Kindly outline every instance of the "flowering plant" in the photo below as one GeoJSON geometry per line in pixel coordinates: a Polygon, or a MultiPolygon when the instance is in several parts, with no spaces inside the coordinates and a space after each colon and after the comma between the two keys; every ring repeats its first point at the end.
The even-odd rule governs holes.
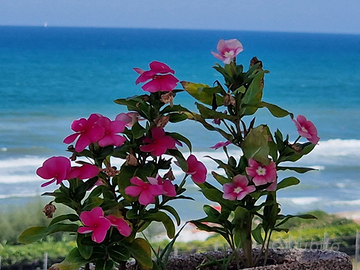
{"type": "MultiPolygon", "coordinates": [[[[54,202],[68,206],[74,212],[53,218],[48,226],[28,228],[19,237],[19,242],[26,243],[36,241],[52,233],[60,231],[70,232],[76,235],[77,246],[61,264],[53,265],[54,269],[76,269],[87,263],[95,263],[97,269],[111,269],[115,266],[124,270],[126,261],[133,257],[144,269],[158,269],[152,261],[150,243],[137,235],[155,221],[162,223],[169,238],[175,237],[175,224],[180,225],[181,219],[175,208],[168,203],[180,199],[192,199],[184,195],[186,179],[189,175],[207,199],[220,205],[221,211],[216,210],[209,205],[204,206],[206,218],[190,221],[202,230],[218,233],[224,237],[234,251],[243,248],[246,266],[254,265],[257,259],[252,257],[252,239],[262,244],[262,249],[266,249],[272,230],[285,230],[282,226],[292,215],[282,215],[276,197],[277,190],[300,183],[296,177],[288,177],[279,181],[278,171],[287,170],[303,173],[312,169],[279,165],[284,162],[296,161],[311,151],[319,140],[315,126],[303,116],[298,116],[296,121],[291,113],[275,105],[262,101],[265,71],[261,62],[253,57],[248,71],[244,72],[244,66],[236,64],[236,57],[242,50],[242,44],[236,40],[221,40],[217,46],[219,53],[212,54],[225,63],[224,68],[217,63],[214,68],[224,77],[224,86],[217,80],[213,86],[182,81],[183,89],[174,89],[179,81],[174,75],[175,71],[165,64],[155,61],[149,63],[150,70],[134,69],[139,75],[135,84],[144,83],[141,88],[149,94],[114,100],[117,104],[125,105],[129,112],[120,114],[113,120],[97,113],[74,121],[70,128],[75,132],[64,139],[64,143],[69,144],[68,151],[72,153],[71,158],[56,156],[47,159],[37,171],[38,175],[47,180],[42,186],[49,185],[55,182],[59,187],[53,192],[43,194],[54,197],[54,202]],[[189,139],[178,133],[165,131],[168,122],[179,123],[188,119],[199,122],[208,130],[218,132],[227,141],[217,143],[212,149],[222,148],[227,157],[225,161],[209,157],[226,173],[210,172],[219,185],[212,185],[207,181],[207,169],[192,152],[192,145],[189,139]],[[293,143],[278,130],[272,135],[268,126],[264,125],[255,126],[255,117],[247,123],[244,119],[265,106],[275,117],[291,116],[300,135],[293,143]],[[175,95],[185,91],[197,100],[198,114],[182,106],[173,104],[175,95]],[[185,174],[182,180],[177,182],[172,172],[172,166],[179,166],[185,174]],[[239,147],[241,151],[238,159],[228,153],[229,146],[239,147]],[[190,153],[186,158],[179,149],[186,145],[190,153]],[[299,143],[300,136],[306,138],[310,142],[299,143]],[[217,110],[224,105],[225,110],[217,110]],[[258,222],[254,228],[255,217],[258,222]]],[[[56,207],[51,202],[43,209],[46,215],[51,218],[56,207]]],[[[308,219],[313,216],[301,216],[308,219]]]]}

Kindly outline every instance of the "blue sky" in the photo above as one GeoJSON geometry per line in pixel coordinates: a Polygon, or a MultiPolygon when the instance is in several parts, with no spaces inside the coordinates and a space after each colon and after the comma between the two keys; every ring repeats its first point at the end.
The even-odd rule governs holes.
{"type": "Polygon", "coordinates": [[[54,26],[109,27],[163,28],[206,29],[218,29],[260,31],[311,32],[324,33],[343,33],[360,34],[360,0],[354,0],[228,0],[84,0],[0,0],[0,25],[19,25],[40,26],[46,23],[49,27],[54,26]]]}

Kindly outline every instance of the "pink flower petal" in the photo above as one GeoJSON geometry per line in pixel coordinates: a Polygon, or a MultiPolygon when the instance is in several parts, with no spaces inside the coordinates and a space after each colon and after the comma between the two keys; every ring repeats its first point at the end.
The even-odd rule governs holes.
{"type": "Polygon", "coordinates": [[[163,193],[163,187],[160,185],[151,185],[151,183],[148,187],[148,191],[149,191],[151,195],[156,196],[162,195],[163,193]]]}
{"type": "Polygon", "coordinates": [[[175,197],[177,194],[175,188],[175,187],[170,180],[165,180],[162,185],[163,187],[164,192],[163,194],[169,197],[175,197]]]}
{"type": "Polygon", "coordinates": [[[66,137],[63,141],[65,144],[69,144],[75,141],[76,139],[79,135],[78,133],[74,133],[76,134],[72,134],[66,137]]]}
{"type": "Polygon", "coordinates": [[[130,235],[131,233],[131,228],[130,226],[124,219],[115,217],[114,215],[110,215],[106,217],[111,223],[112,226],[114,226],[118,229],[119,233],[126,237],[130,235]]]}
{"type": "Polygon", "coordinates": [[[140,195],[139,198],[139,203],[143,205],[148,205],[155,202],[155,198],[149,191],[145,190],[143,190],[140,195]]]}
{"type": "Polygon", "coordinates": [[[154,93],[160,91],[171,91],[175,88],[177,83],[179,80],[172,75],[172,74],[176,73],[170,67],[163,63],[156,61],[154,61],[149,64],[151,70],[147,71],[143,71],[138,68],[133,69],[140,75],[135,82],[136,84],[141,83],[148,82],[142,86],[142,89],[151,93],[154,93]]]}
{"type": "Polygon", "coordinates": [[[173,70],[167,65],[161,62],[157,61],[152,61],[149,65],[150,69],[155,72],[157,73],[161,73],[165,74],[166,73],[175,73],[175,71],[173,70]]]}
{"type": "Polygon", "coordinates": [[[212,52],[213,56],[224,62],[226,64],[230,64],[231,60],[232,62],[240,52],[243,51],[243,47],[241,43],[237,40],[235,39],[231,39],[229,40],[220,40],[217,45],[217,49],[219,53],[216,53],[212,52]]]}
{"type": "Polygon", "coordinates": [[[231,142],[229,141],[225,141],[227,142],[219,142],[214,145],[215,146],[209,147],[216,150],[219,148],[224,147],[225,147],[231,144],[231,142]]]}
{"type": "Polygon", "coordinates": [[[143,189],[137,186],[128,186],[130,187],[126,187],[125,190],[125,194],[130,195],[128,196],[136,197],[141,193],[143,189]]]}

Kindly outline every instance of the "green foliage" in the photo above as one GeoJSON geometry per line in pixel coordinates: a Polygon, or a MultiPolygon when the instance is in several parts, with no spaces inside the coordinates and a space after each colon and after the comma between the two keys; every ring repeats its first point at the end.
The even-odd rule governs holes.
{"type": "MultiPolygon", "coordinates": [[[[235,57],[223,67],[217,64],[213,68],[223,76],[223,82],[216,80],[212,86],[182,81],[183,90],[174,90],[176,78],[172,75],[173,71],[165,64],[157,62],[150,63],[150,72],[135,70],[141,74],[137,82],[157,79],[142,87],[151,93],[115,100],[115,103],[126,106],[131,113],[131,121],[124,122],[114,121],[95,114],[85,123],[75,123],[78,140],[88,144],[85,149],[77,150],[79,145],[69,147],[68,151],[72,152],[71,160],[84,164],[96,166],[95,176],[84,178],[80,167],[73,168],[65,175],[75,175],[65,183],[61,182],[56,191],[43,194],[53,197],[54,202],[71,208],[71,214],[60,215],[47,224],[37,224],[25,230],[19,237],[20,243],[33,243],[58,232],[71,232],[75,235],[77,247],[73,249],[63,262],[56,266],[61,270],[74,270],[85,263],[94,262],[96,270],[110,270],[124,265],[131,257],[144,269],[152,269],[151,247],[147,239],[137,238],[138,233],[143,231],[155,222],[162,224],[169,238],[176,238],[175,225],[182,223],[176,209],[168,205],[170,201],[180,199],[192,199],[184,195],[187,175],[207,175],[203,163],[191,164],[177,147],[182,144],[192,151],[191,140],[178,133],[165,131],[168,122],[180,123],[188,119],[200,122],[207,130],[218,132],[226,141],[223,146],[227,160],[221,160],[210,157],[224,173],[212,172],[213,176],[222,187],[221,189],[199,179],[196,183],[205,197],[221,207],[220,212],[209,205],[204,206],[205,217],[190,221],[200,229],[220,234],[234,251],[239,248],[243,248],[245,265],[251,267],[253,263],[252,246],[254,240],[262,245],[262,249],[266,249],[273,231],[287,231],[286,223],[296,218],[312,219],[314,215],[282,215],[276,191],[300,183],[293,175],[278,182],[277,170],[286,170],[303,173],[312,169],[292,166],[281,166],[281,162],[295,162],[312,151],[315,145],[311,143],[298,143],[299,138],[292,142],[278,130],[273,135],[267,125],[255,125],[255,114],[259,108],[266,108],[275,117],[293,117],[292,113],[275,105],[263,101],[264,77],[269,71],[263,70],[261,61],[254,57],[250,62],[249,70],[245,70],[243,65],[237,65],[235,57]],[[199,113],[193,112],[180,105],[174,103],[175,94],[185,92],[193,96],[199,113]],[[175,178],[171,170],[174,162],[184,171],[184,180],[174,185],[171,181],[175,178]],[[230,144],[241,149],[240,157],[230,156],[226,148],[230,144]],[[78,229],[83,226],[88,227],[84,232],[78,229]],[[120,161],[121,165],[115,165],[114,159],[120,161]],[[95,133],[102,135],[102,139],[96,137],[95,133]],[[122,137],[111,133],[122,133],[122,137]],[[161,84],[161,89],[153,89],[161,84]],[[125,233],[131,227],[131,233],[125,233]]],[[[166,259],[174,242],[170,242],[166,252],[158,256],[157,268],[165,265],[158,260],[166,259]]]]}
{"type": "Polygon", "coordinates": [[[297,138],[294,142],[290,142],[289,135],[284,136],[279,129],[272,135],[268,125],[255,125],[255,114],[259,108],[267,108],[274,117],[294,117],[292,113],[275,105],[263,101],[264,77],[268,71],[262,69],[262,64],[255,56],[250,62],[250,67],[248,71],[244,71],[243,65],[237,65],[235,59],[221,67],[218,63],[213,68],[223,76],[223,87],[220,81],[215,81],[213,89],[205,85],[186,82],[182,83],[184,89],[198,101],[202,103],[196,103],[199,113],[192,113],[189,118],[202,124],[207,130],[219,133],[229,143],[241,149],[241,155],[237,158],[229,155],[226,145],[222,147],[228,160],[221,160],[209,157],[218,164],[218,169],[223,169],[225,176],[213,171],[212,174],[219,184],[223,186],[223,191],[206,182],[198,185],[206,198],[220,206],[222,212],[218,212],[209,206],[204,207],[205,217],[192,221],[199,229],[220,234],[234,251],[239,248],[243,249],[246,267],[251,267],[254,261],[259,261],[252,258],[252,250],[253,240],[261,244],[261,248],[266,250],[269,244],[271,235],[275,231],[289,231],[286,227],[287,222],[296,218],[311,219],[316,218],[312,215],[282,215],[276,192],[284,188],[299,184],[299,180],[294,175],[279,181],[276,171],[289,170],[298,173],[304,173],[313,169],[293,166],[280,166],[282,162],[295,162],[312,151],[315,145],[309,142],[305,143],[299,143],[297,138]],[[220,106],[225,106],[225,112],[216,110],[220,106]],[[208,120],[217,119],[211,124],[208,120]],[[254,228],[255,218],[258,222],[254,228]],[[250,116],[251,120],[246,119],[250,116]]]}
{"type": "Polygon", "coordinates": [[[2,259],[2,265],[7,266],[17,264],[27,264],[32,262],[43,258],[45,253],[48,253],[48,260],[56,260],[65,258],[67,255],[77,244],[73,241],[62,241],[58,242],[50,241],[43,241],[25,245],[16,245],[4,244],[0,246],[0,255],[2,259]]]}
{"type": "MultiPolygon", "coordinates": [[[[47,226],[50,222],[50,220],[46,218],[42,210],[47,202],[47,200],[37,197],[28,201],[25,206],[11,206],[6,209],[2,209],[0,223],[0,243],[5,244],[16,244],[19,236],[21,232],[30,227],[37,226],[47,226]]],[[[68,237],[68,236],[61,233],[57,233],[52,235],[51,239],[59,241],[68,237]]],[[[55,215],[60,215],[66,211],[61,205],[56,205],[57,209],[55,215]]]]}

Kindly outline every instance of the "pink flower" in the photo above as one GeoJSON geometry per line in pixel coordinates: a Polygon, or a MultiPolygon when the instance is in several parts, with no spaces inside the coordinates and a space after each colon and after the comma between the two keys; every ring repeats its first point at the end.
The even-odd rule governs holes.
{"type": "Polygon", "coordinates": [[[99,171],[99,169],[97,166],[90,164],[85,164],[82,164],[82,166],[71,167],[71,169],[67,176],[67,180],[68,179],[78,178],[80,180],[91,178],[92,178],[98,175],[99,171]]]}
{"type": "Polygon", "coordinates": [[[317,135],[317,130],[315,126],[312,122],[307,120],[304,116],[300,115],[298,115],[296,120],[292,119],[292,120],[295,124],[299,135],[309,140],[311,143],[316,144],[317,144],[320,139],[317,135]]]}
{"type": "Polygon", "coordinates": [[[133,69],[140,75],[135,82],[136,84],[145,82],[151,80],[143,85],[142,89],[151,93],[154,93],[160,91],[172,91],[176,85],[179,80],[171,74],[175,74],[174,70],[170,69],[170,67],[163,63],[156,61],[149,63],[150,69],[149,71],[144,71],[138,68],[133,69]]]}
{"type": "Polygon", "coordinates": [[[198,161],[196,157],[194,155],[190,155],[187,160],[188,169],[186,173],[187,174],[191,175],[192,180],[196,183],[200,184],[205,182],[207,173],[207,170],[205,166],[202,162],[198,161]]]}
{"type": "Polygon", "coordinates": [[[231,39],[229,40],[220,40],[217,45],[217,49],[219,53],[216,53],[212,52],[213,56],[222,61],[226,64],[230,64],[230,63],[239,53],[243,51],[243,47],[241,43],[236,39],[231,39]]]}
{"type": "Polygon", "coordinates": [[[225,147],[229,145],[230,144],[232,143],[229,141],[225,141],[227,142],[219,142],[213,146],[209,148],[211,148],[216,150],[221,147],[225,147]]]}
{"type": "Polygon", "coordinates": [[[170,180],[163,180],[163,183],[161,184],[163,188],[163,195],[170,197],[175,197],[177,194],[175,188],[175,187],[170,180]]]}
{"type": "Polygon", "coordinates": [[[96,114],[91,114],[88,119],[82,118],[78,120],[73,121],[71,128],[75,133],[66,137],[63,142],[69,144],[73,142],[78,138],[75,147],[75,151],[79,152],[83,151],[86,147],[92,143],[96,142],[101,139],[104,135],[105,129],[98,124],[98,120],[103,116],[96,114]]]}
{"type": "MultiPolygon", "coordinates": [[[[276,183],[277,177],[276,166],[275,164],[272,160],[269,165],[265,166],[259,163],[253,159],[249,159],[249,167],[246,168],[246,173],[251,177],[253,177],[252,181],[254,182],[255,186],[258,186],[263,185],[268,183],[276,183]]],[[[270,189],[274,187],[275,184],[270,188],[270,189]]]]}
{"type": "Polygon", "coordinates": [[[127,113],[121,113],[116,116],[115,120],[122,121],[126,123],[126,126],[131,127],[139,120],[139,114],[136,112],[129,112],[127,113]]]}
{"type": "Polygon", "coordinates": [[[103,147],[111,145],[117,146],[121,146],[126,140],[123,136],[118,135],[117,133],[123,132],[125,128],[126,122],[120,121],[118,120],[112,121],[108,118],[103,116],[98,120],[98,124],[102,127],[104,128],[104,134],[102,138],[98,140],[98,142],[99,146],[103,147]]]}
{"type": "Polygon", "coordinates": [[[56,181],[56,184],[60,184],[63,180],[67,179],[67,175],[70,171],[71,167],[71,163],[69,159],[65,157],[59,156],[55,156],[48,159],[43,163],[42,167],[38,168],[36,172],[38,176],[39,176],[45,179],[51,179],[51,180],[41,185],[41,187],[47,186],[48,185],[56,181]]]}
{"type": "Polygon", "coordinates": [[[111,226],[111,222],[107,219],[104,217],[104,213],[101,207],[96,207],[89,211],[85,211],[80,214],[80,218],[82,222],[85,226],[78,229],[78,233],[83,234],[92,233],[91,237],[94,242],[99,243],[103,242],[106,236],[108,230],[111,226]]]}
{"type": "Polygon", "coordinates": [[[168,149],[176,149],[176,140],[174,140],[171,136],[165,135],[165,132],[163,128],[159,127],[151,128],[152,138],[146,137],[143,141],[147,145],[140,146],[140,150],[146,152],[151,152],[152,155],[156,156],[160,156],[165,153],[168,149]]]}
{"type": "Polygon", "coordinates": [[[152,177],[147,177],[148,181],[152,184],[154,185],[158,185],[162,186],[163,190],[162,196],[163,195],[170,197],[175,197],[177,194],[175,188],[175,187],[170,180],[165,180],[158,175],[156,178],[152,177]]]}
{"type": "Polygon", "coordinates": [[[143,205],[147,205],[155,202],[155,196],[160,196],[163,192],[163,188],[161,185],[155,184],[147,183],[143,181],[140,178],[136,177],[131,177],[130,182],[135,186],[130,186],[126,188],[125,189],[125,194],[135,197],[139,196],[139,203],[143,205]]]}
{"type": "Polygon", "coordinates": [[[126,237],[130,235],[131,233],[131,228],[130,226],[124,219],[116,217],[117,216],[111,215],[106,216],[106,218],[110,221],[111,225],[117,228],[120,234],[126,237]]]}
{"type": "Polygon", "coordinates": [[[232,183],[227,183],[223,185],[224,195],[223,193],[223,198],[229,200],[233,200],[238,199],[236,200],[241,200],[247,195],[255,191],[256,190],[255,186],[251,185],[247,185],[250,183],[245,175],[239,175],[241,174],[237,175],[232,179],[232,183]]]}

